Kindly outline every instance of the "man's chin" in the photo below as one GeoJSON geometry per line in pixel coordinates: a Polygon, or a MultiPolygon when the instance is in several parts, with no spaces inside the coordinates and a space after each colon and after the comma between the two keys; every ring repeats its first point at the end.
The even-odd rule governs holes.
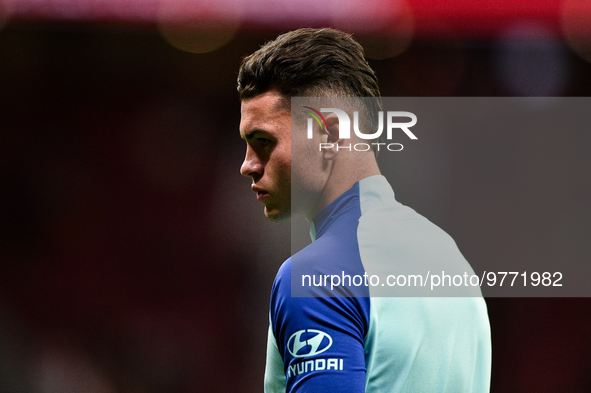
{"type": "Polygon", "coordinates": [[[284,210],[276,209],[269,209],[265,206],[264,212],[265,216],[272,221],[277,222],[285,221],[291,217],[291,211],[288,209],[284,210]]]}

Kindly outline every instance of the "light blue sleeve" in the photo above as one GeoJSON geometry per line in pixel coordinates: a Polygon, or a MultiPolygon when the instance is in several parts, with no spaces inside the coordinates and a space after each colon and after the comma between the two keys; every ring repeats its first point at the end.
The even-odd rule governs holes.
{"type": "Polygon", "coordinates": [[[272,329],[272,325],[270,324],[268,332],[267,351],[266,365],[264,379],[264,393],[286,393],[286,379],[283,370],[283,361],[277,347],[276,341],[272,329]]]}

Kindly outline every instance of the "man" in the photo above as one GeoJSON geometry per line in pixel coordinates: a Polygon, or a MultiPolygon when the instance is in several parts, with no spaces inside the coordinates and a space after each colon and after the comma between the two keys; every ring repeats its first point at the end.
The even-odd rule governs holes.
{"type": "MultiPolygon", "coordinates": [[[[349,141],[342,138],[338,129],[343,127],[335,113],[325,113],[307,137],[305,127],[292,128],[293,117],[301,117],[302,108],[291,108],[291,97],[337,100],[347,97],[374,97],[364,108],[375,114],[379,92],[376,76],[364,59],[362,47],[345,33],[330,29],[301,29],[284,34],[244,59],[239,72],[238,85],[242,106],[240,132],[247,145],[246,156],[240,172],[252,179],[252,189],[263,204],[265,216],[276,221],[286,219],[295,213],[303,214],[310,223],[313,243],[286,261],[280,269],[272,289],[265,383],[265,392],[483,392],[489,391],[491,362],[490,331],[485,302],[481,297],[438,298],[434,297],[377,297],[374,287],[345,282],[345,277],[360,277],[393,266],[402,269],[436,261],[448,269],[472,272],[450,237],[417,213],[395,201],[392,189],[379,170],[374,151],[355,151],[344,146],[360,138],[354,134],[349,141]],[[330,282],[311,288],[309,295],[292,296],[293,286],[304,285],[304,277],[329,277],[336,272],[343,274],[343,282],[335,288],[330,282]]],[[[368,131],[373,123],[362,116],[361,125],[368,131]]]]}

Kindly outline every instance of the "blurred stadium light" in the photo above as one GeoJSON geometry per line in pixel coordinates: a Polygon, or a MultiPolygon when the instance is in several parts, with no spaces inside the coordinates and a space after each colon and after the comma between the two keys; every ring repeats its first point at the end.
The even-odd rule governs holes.
{"type": "Polygon", "coordinates": [[[0,26],[9,21],[24,22],[63,22],[156,27],[168,43],[187,52],[204,53],[218,49],[232,40],[239,30],[276,30],[283,31],[304,26],[330,26],[370,37],[380,37],[377,42],[364,42],[371,58],[385,58],[394,56],[404,51],[413,39],[427,38],[444,39],[492,39],[504,37],[518,25],[536,25],[550,37],[564,38],[573,51],[589,62],[591,58],[589,40],[591,36],[591,3],[587,0],[484,0],[477,2],[465,0],[369,0],[365,1],[347,0],[221,0],[216,1],[204,0],[0,0],[0,26]]]}
{"type": "Polygon", "coordinates": [[[238,21],[243,26],[256,28],[285,29],[307,25],[330,25],[339,28],[369,33],[383,31],[394,27],[392,22],[409,10],[418,36],[449,37],[457,36],[482,38],[494,36],[509,25],[524,21],[537,22],[557,32],[566,29],[572,35],[573,26],[590,25],[581,22],[591,19],[591,6],[587,0],[484,0],[476,2],[467,0],[434,1],[430,0],[370,0],[366,1],[342,0],[317,1],[313,0],[220,0],[216,1],[204,0],[2,0],[4,11],[10,20],[33,21],[62,21],[154,24],[182,19],[192,21],[235,25],[238,21]]]}

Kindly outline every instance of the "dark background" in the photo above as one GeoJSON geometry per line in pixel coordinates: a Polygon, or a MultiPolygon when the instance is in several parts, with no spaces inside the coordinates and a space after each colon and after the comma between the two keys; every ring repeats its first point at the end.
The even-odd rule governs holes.
{"type": "MultiPolygon", "coordinates": [[[[289,253],[289,224],[273,224],[263,219],[262,208],[239,173],[244,147],[238,133],[240,106],[234,87],[240,60],[280,31],[240,30],[228,44],[210,53],[192,54],[172,47],[155,29],[48,23],[12,23],[0,30],[0,392],[262,392],[268,313],[268,298],[275,272],[289,253]]],[[[443,169],[449,179],[445,203],[430,204],[441,188],[430,189],[431,179],[408,174],[392,181],[399,199],[427,216],[453,236],[468,260],[514,258],[536,260],[539,246],[552,241],[557,271],[563,262],[590,264],[590,133],[567,139],[559,132],[524,141],[512,150],[503,149],[505,142],[489,135],[458,136],[450,141],[448,160],[432,160],[434,180],[443,169]],[[527,160],[531,151],[548,153],[552,165],[527,160]]],[[[383,96],[586,96],[591,93],[591,66],[558,39],[505,37],[481,39],[416,39],[396,57],[370,61],[377,73],[383,96]]],[[[492,392],[590,392],[591,302],[588,298],[491,298],[487,300],[493,335],[492,392]]],[[[372,38],[355,36],[370,45],[372,38]]]]}

